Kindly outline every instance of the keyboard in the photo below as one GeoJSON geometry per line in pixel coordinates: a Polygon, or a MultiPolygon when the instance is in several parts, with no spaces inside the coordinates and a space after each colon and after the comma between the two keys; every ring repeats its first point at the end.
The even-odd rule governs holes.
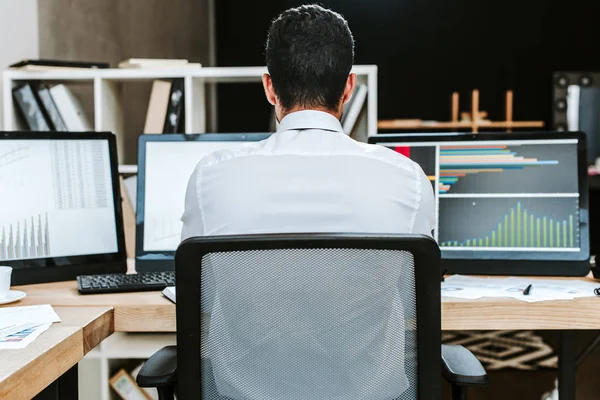
{"type": "Polygon", "coordinates": [[[82,294],[94,294],[105,293],[128,292],[144,291],[163,290],[166,286],[175,286],[175,271],[168,272],[153,272],[134,274],[112,274],[82,275],[77,277],[78,291],[82,294]]]}

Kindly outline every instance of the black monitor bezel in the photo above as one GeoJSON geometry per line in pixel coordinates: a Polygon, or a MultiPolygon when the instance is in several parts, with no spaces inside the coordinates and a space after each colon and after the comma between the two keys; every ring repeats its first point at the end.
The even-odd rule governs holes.
{"type": "Polygon", "coordinates": [[[504,258],[500,255],[494,258],[484,258],[480,259],[459,257],[454,253],[442,250],[442,263],[449,273],[476,274],[519,275],[576,276],[586,276],[589,272],[590,247],[589,242],[589,218],[588,175],[586,145],[586,135],[582,132],[564,132],[537,131],[533,132],[484,132],[480,133],[464,132],[422,133],[390,133],[374,135],[369,138],[369,143],[383,145],[387,143],[436,142],[462,142],[498,140],[502,141],[521,140],[533,140],[574,139],[578,140],[578,175],[580,222],[579,230],[580,238],[580,252],[571,254],[561,253],[551,253],[554,259],[510,258],[504,258]]]}
{"type": "Polygon", "coordinates": [[[12,285],[16,285],[71,280],[82,274],[113,273],[126,273],[126,257],[121,197],[118,170],[116,143],[116,136],[109,132],[33,132],[9,131],[0,133],[0,140],[104,140],[108,142],[109,152],[109,163],[111,170],[111,175],[113,194],[113,202],[115,213],[115,223],[117,238],[117,252],[111,253],[19,260],[0,261],[2,265],[13,267],[12,278],[12,285]]]}
{"type": "Polygon", "coordinates": [[[175,250],[171,251],[148,251],[144,250],[144,224],[146,165],[146,144],[154,142],[229,142],[234,141],[255,142],[266,139],[272,134],[270,133],[219,133],[185,134],[178,133],[174,134],[143,134],[139,136],[138,143],[138,163],[136,205],[136,270],[139,272],[144,272],[168,270],[174,270],[174,263],[175,250]]]}

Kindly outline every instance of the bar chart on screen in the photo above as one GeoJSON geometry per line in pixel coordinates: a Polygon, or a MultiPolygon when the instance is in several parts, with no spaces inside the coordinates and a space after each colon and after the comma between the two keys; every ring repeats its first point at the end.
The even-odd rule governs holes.
{"type": "MultiPolygon", "coordinates": [[[[542,157],[526,157],[511,149],[506,145],[493,145],[466,146],[440,146],[439,154],[440,182],[438,188],[440,194],[451,193],[454,186],[456,192],[471,192],[477,189],[477,182],[468,178],[478,174],[494,174],[498,176],[488,176],[487,179],[492,179],[504,180],[502,174],[508,171],[518,171],[531,168],[546,166],[554,166],[559,165],[559,161],[555,159],[539,159],[542,157]],[[459,181],[463,181],[461,185],[456,185],[459,181]]],[[[543,148],[539,147],[538,151],[543,158],[543,148]]]]}
{"type": "Polygon", "coordinates": [[[43,213],[0,227],[0,261],[16,259],[29,259],[49,257],[51,255],[50,242],[50,227],[48,221],[48,213],[43,213]]]}
{"type": "Polygon", "coordinates": [[[439,173],[438,198],[439,214],[445,216],[439,222],[438,239],[441,247],[447,251],[493,251],[576,252],[580,251],[579,228],[579,194],[577,172],[577,155],[573,146],[567,143],[558,143],[551,146],[541,143],[509,143],[488,142],[477,145],[457,145],[439,146],[439,173]]]}
{"type": "Polygon", "coordinates": [[[451,241],[442,242],[440,246],[495,247],[543,247],[550,248],[575,247],[574,226],[574,215],[569,215],[568,220],[556,221],[551,218],[535,216],[522,207],[519,201],[498,223],[490,233],[484,237],[467,239],[461,242],[451,241]]]}
{"type": "Polygon", "coordinates": [[[29,260],[87,254],[100,254],[117,251],[116,223],[113,200],[108,142],[89,140],[21,140],[11,139],[0,141],[0,192],[2,196],[2,206],[0,210],[0,260],[29,260]]]}
{"type": "Polygon", "coordinates": [[[543,198],[524,199],[504,198],[459,198],[445,199],[440,204],[444,213],[454,213],[440,225],[440,246],[448,250],[455,250],[467,248],[494,250],[516,250],[531,249],[537,251],[579,251],[578,222],[578,199],[573,197],[543,198]],[[477,215],[477,224],[467,217],[473,214],[477,215]]]}
{"type": "Polygon", "coordinates": [[[498,140],[474,140],[466,136],[448,134],[453,140],[438,141],[419,136],[412,141],[390,143],[389,148],[419,165],[433,186],[434,192],[436,224],[432,234],[447,257],[468,258],[485,257],[484,252],[496,252],[492,258],[508,253],[515,259],[522,257],[553,257],[552,252],[576,253],[586,249],[587,243],[584,236],[580,237],[586,223],[586,210],[580,208],[580,175],[578,160],[577,140],[572,139],[498,140]]]}

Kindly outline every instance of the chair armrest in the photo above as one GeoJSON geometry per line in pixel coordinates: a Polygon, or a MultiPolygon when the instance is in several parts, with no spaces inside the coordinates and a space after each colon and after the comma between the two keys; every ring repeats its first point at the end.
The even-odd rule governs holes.
{"type": "Polygon", "coordinates": [[[145,363],[139,372],[136,379],[137,383],[140,387],[157,387],[174,386],[177,380],[176,376],[177,366],[177,346],[166,346],[152,355],[145,363]]]}
{"type": "Polygon", "coordinates": [[[483,385],[487,384],[487,373],[477,358],[467,349],[462,346],[456,345],[442,345],[442,362],[443,376],[450,384],[460,386],[468,386],[483,385]]]}

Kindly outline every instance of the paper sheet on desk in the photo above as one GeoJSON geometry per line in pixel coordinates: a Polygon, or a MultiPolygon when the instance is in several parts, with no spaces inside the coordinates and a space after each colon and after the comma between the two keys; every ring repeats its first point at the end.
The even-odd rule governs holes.
{"type": "Polygon", "coordinates": [[[60,322],[60,319],[49,304],[45,305],[0,308],[0,350],[5,349],[21,349],[26,347],[51,326],[55,322],[60,322]]]}
{"type": "Polygon", "coordinates": [[[31,326],[24,329],[20,329],[6,336],[0,338],[0,350],[7,349],[21,349],[26,347],[38,337],[42,333],[48,329],[52,325],[51,321],[47,323],[37,324],[27,324],[31,326]]]}
{"type": "Polygon", "coordinates": [[[454,275],[446,278],[441,285],[441,292],[442,296],[469,299],[476,299],[484,297],[504,297],[511,284],[506,282],[506,278],[501,279],[493,278],[477,278],[468,276],[454,275]]]}
{"type": "Polygon", "coordinates": [[[598,285],[592,282],[588,282],[580,280],[564,279],[565,280],[547,279],[538,279],[510,277],[506,280],[512,285],[511,291],[515,293],[514,297],[520,300],[531,302],[555,300],[571,300],[575,298],[588,297],[595,297],[594,290],[598,285]],[[525,296],[521,294],[530,284],[532,287],[529,295],[525,296]]]}
{"type": "Polygon", "coordinates": [[[564,279],[566,280],[521,278],[514,277],[504,278],[484,278],[455,275],[447,278],[442,284],[442,296],[469,299],[476,299],[484,297],[512,298],[528,302],[533,302],[559,300],[570,300],[581,297],[595,297],[594,290],[598,285],[594,283],[580,280],[564,279]],[[529,285],[533,285],[529,295],[524,295],[523,292],[529,285]]]}
{"type": "Polygon", "coordinates": [[[61,320],[50,305],[46,304],[47,305],[41,305],[17,307],[12,307],[0,308],[0,329],[4,329],[26,323],[34,323],[38,324],[60,322],[61,320]]]}

